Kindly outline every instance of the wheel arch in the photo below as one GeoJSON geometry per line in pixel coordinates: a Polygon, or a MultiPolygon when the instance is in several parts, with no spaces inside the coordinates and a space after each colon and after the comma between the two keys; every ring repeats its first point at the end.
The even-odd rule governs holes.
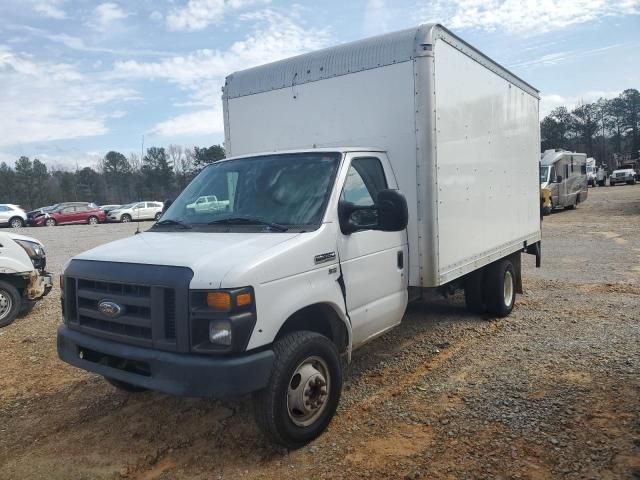
{"type": "Polygon", "coordinates": [[[327,303],[316,303],[300,309],[290,315],[280,328],[275,337],[274,341],[277,340],[290,333],[303,330],[312,331],[328,337],[336,346],[341,354],[347,353],[350,357],[351,347],[351,330],[346,322],[336,310],[333,306],[327,303]]]}

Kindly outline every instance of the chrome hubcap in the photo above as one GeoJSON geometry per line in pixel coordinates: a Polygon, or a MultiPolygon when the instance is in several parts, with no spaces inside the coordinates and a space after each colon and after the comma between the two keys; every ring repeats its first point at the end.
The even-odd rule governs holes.
{"type": "Polygon", "coordinates": [[[55,221],[54,221],[50,219],[45,222],[47,226],[53,226],[55,225],[55,221]]]}
{"type": "Polygon", "coordinates": [[[89,224],[95,224],[97,223],[97,219],[93,218],[90,218],[89,222],[91,223],[89,224]]]}
{"type": "Polygon", "coordinates": [[[8,293],[4,291],[0,290],[0,321],[7,317],[12,308],[12,300],[8,293]]]}
{"type": "Polygon", "coordinates": [[[16,219],[11,222],[11,227],[14,228],[20,228],[22,225],[21,221],[16,219]]]}
{"type": "Polygon", "coordinates": [[[504,303],[507,307],[511,306],[514,286],[513,285],[513,277],[510,271],[506,271],[504,278],[503,292],[504,298],[504,303]]]}
{"type": "Polygon", "coordinates": [[[290,419],[298,426],[305,427],[316,421],[325,409],[330,391],[330,379],[328,366],[323,359],[313,356],[303,361],[296,369],[289,382],[287,397],[287,408],[290,419]]]}

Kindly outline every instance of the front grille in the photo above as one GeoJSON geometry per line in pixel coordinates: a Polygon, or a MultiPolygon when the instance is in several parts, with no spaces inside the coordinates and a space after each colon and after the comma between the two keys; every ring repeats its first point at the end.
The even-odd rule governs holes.
{"type": "Polygon", "coordinates": [[[170,351],[189,352],[188,296],[189,284],[194,272],[184,267],[76,260],[72,260],[65,271],[64,306],[65,321],[69,327],[91,335],[118,342],[170,351]],[[115,312],[111,314],[107,309],[100,309],[101,302],[111,302],[115,312]]]}

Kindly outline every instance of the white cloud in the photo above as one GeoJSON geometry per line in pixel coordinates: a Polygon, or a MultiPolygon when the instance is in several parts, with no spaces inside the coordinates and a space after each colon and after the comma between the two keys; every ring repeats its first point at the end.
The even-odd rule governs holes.
{"type": "Polygon", "coordinates": [[[439,1],[423,9],[423,20],[442,22],[451,29],[461,29],[474,28],[491,31],[504,30],[514,33],[532,34],[542,33],[567,27],[573,25],[599,20],[604,17],[613,16],[635,15],[640,14],[640,0],[464,0],[439,1]]]}
{"type": "Polygon", "coordinates": [[[205,49],[196,51],[188,55],[171,57],[158,62],[141,62],[134,60],[115,63],[115,74],[120,77],[164,80],[177,85],[190,94],[190,101],[180,106],[191,106],[200,107],[195,112],[184,114],[156,125],[151,132],[167,137],[172,128],[181,134],[217,133],[222,131],[222,112],[220,106],[221,88],[227,75],[235,71],[293,56],[326,46],[329,41],[329,34],[324,30],[310,30],[297,23],[296,19],[270,10],[243,15],[244,21],[258,21],[258,26],[254,32],[243,40],[234,43],[225,51],[205,49]]]}
{"type": "Polygon", "coordinates": [[[584,92],[578,95],[569,96],[565,96],[557,94],[547,94],[541,96],[540,107],[540,119],[544,118],[547,115],[555,108],[561,106],[565,106],[570,110],[584,103],[591,103],[596,101],[600,98],[605,98],[610,99],[618,96],[621,92],[621,90],[615,91],[605,91],[594,90],[584,92]]]}
{"type": "Polygon", "coordinates": [[[65,0],[38,0],[33,3],[33,7],[36,12],[46,17],[57,19],[64,19],[67,17],[66,13],[62,7],[65,0]]]}
{"type": "Polygon", "coordinates": [[[116,85],[108,84],[98,78],[89,77],[68,64],[36,61],[28,55],[13,52],[7,47],[0,45],[0,89],[3,93],[0,98],[0,146],[101,135],[107,132],[106,121],[110,113],[101,112],[109,109],[109,105],[115,102],[136,98],[133,90],[116,85]]]}
{"type": "Polygon", "coordinates": [[[551,66],[567,62],[575,62],[579,61],[583,58],[599,55],[620,47],[628,47],[624,44],[614,44],[594,49],[574,50],[564,51],[546,54],[536,58],[528,58],[524,60],[517,61],[509,65],[509,68],[524,68],[542,66],[551,66]]]}
{"type": "Polygon", "coordinates": [[[89,25],[103,31],[105,30],[116,21],[121,20],[129,16],[128,12],[122,9],[118,4],[111,2],[100,3],[94,10],[92,18],[89,23],[89,25]]]}
{"type": "Polygon", "coordinates": [[[212,24],[219,23],[223,18],[227,10],[238,10],[258,5],[264,5],[270,3],[270,0],[189,0],[185,7],[174,9],[167,15],[166,20],[167,27],[171,30],[201,30],[212,24]]]}
{"type": "Polygon", "coordinates": [[[190,135],[210,135],[222,133],[224,129],[222,118],[222,112],[216,108],[201,110],[183,114],[157,124],[149,133],[163,137],[170,137],[190,135]]]}

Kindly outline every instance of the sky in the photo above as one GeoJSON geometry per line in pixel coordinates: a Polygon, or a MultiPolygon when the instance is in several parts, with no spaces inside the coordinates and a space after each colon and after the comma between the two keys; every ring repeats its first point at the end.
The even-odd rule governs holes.
{"type": "Polygon", "coordinates": [[[107,2],[84,0],[0,0],[0,160],[12,164],[21,155],[38,158],[56,169],[92,166],[110,149],[125,153],[140,152],[143,145],[165,147],[170,144],[206,146],[224,142],[221,93],[225,76],[238,70],[318,49],[424,23],[439,22],[541,91],[541,117],[560,104],[570,106],[618,95],[624,88],[640,88],[640,0],[324,0],[290,2],[283,0],[117,0],[107,2]]]}

